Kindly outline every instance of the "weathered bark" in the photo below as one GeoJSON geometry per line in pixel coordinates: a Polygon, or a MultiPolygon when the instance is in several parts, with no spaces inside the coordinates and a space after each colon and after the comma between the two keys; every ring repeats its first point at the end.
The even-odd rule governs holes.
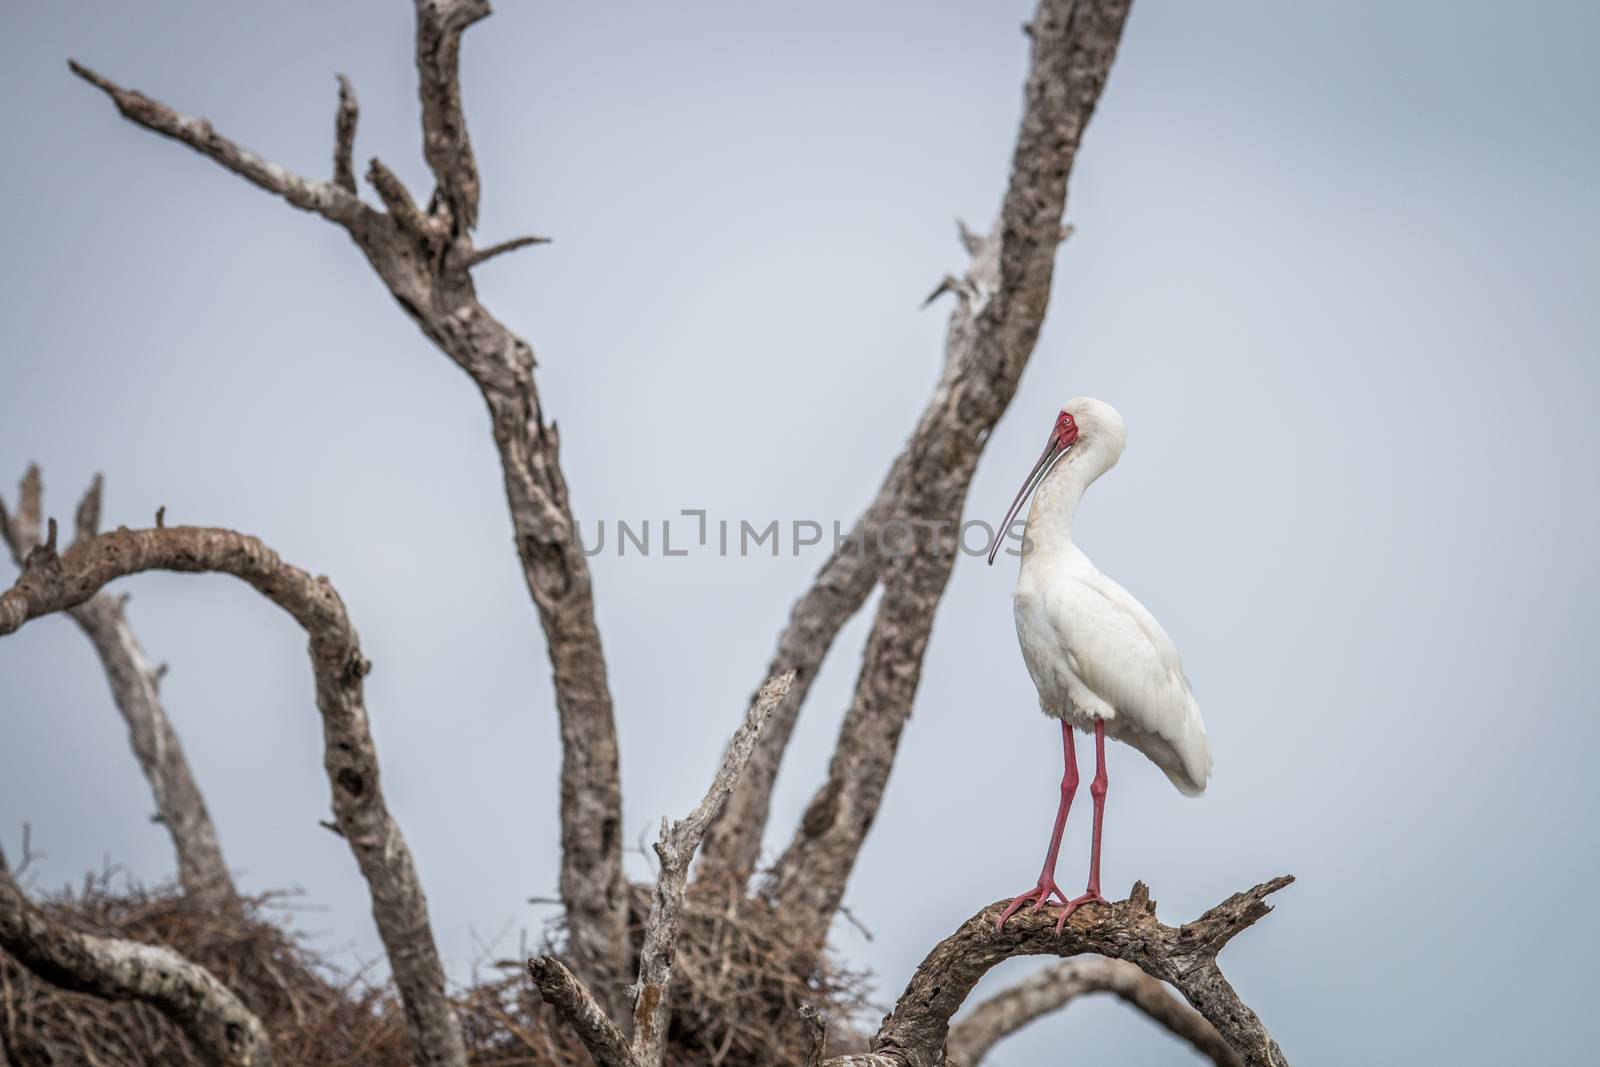
{"type": "MultiPolygon", "coordinates": [[[[150,665],[124,614],[124,598],[98,594],[67,612],[93,643],[105,671],[115,702],[127,725],[130,743],[154,796],[157,820],[167,828],[176,852],[178,880],[188,896],[221,909],[237,906],[237,890],[222,855],[216,830],[201,792],[159,696],[161,669],[150,665]]],[[[30,467],[22,480],[17,512],[9,516],[0,504],[0,531],[20,567],[40,540],[42,486],[37,467],[30,467]]],[[[98,475],[76,511],[76,540],[93,538],[98,528],[102,483],[98,475]]]]}
{"type": "Polygon", "coordinates": [[[827,1067],[935,1067],[944,1063],[951,1019],[980,979],[998,963],[1021,955],[1054,955],[1066,958],[1088,952],[1132,963],[1153,978],[1172,984],[1224,1039],[1246,1067],[1287,1067],[1287,1060],[1255,1014],[1241,1002],[1216,965],[1216,956],[1229,940],[1272,910],[1264,898],[1293,881],[1285,875],[1230,897],[1194,921],[1175,928],[1159,922],[1145,885],[1137,882],[1129,899],[1107,906],[1090,905],[1074,914],[1061,935],[1056,935],[1054,910],[1018,912],[997,932],[995,922],[1009,901],[1000,901],[980,911],[936,947],[920,965],[891,1013],[884,1020],[868,1053],[829,1059],[827,1067]]]}
{"type": "MultiPolygon", "coordinates": [[[[61,988],[115,1000],[137,1000],[154,1006],[187,1033],[202,1061],[215,1067],[272,1067],[272,1053],[266,1031],[258,1019],[210,972],[168,948],[84,934],[61,924],[31,902],[0,861],[0,947],[35,975],[61,988]]],[[[0,1064],[6,1060],[0,1048],[0,1064]]]]}
{"type": "Polygon", "coordinates": [[[669,825],[663,817],[660,841],[654,846],[660,865],[642,945],[634,999],[632,1058],[638,1067],[660,1067],[664,1062],[670,1017],[671,982],[679,919],[685,897],[689,867],[710,823],[733,790],[776,706],[783,701],[794,681],[793,671],[769,680],[756,695],[741,726],[735,731],[707,794],[684,820],[669,825]]]}
{"type": "Polygon", "coordinates": [[[938,606],[959,550],[959,527],[968,487],[987,438],[1010,401],[1037,339],[1047,309],[1056,248],[1062,239],[1068,175],[1116,52],[1131,0],[1042,0],[1031,27],[1032,52],[1022,121],[999,219],[989,237],[965,236],[975,260],[964,280],[947,283],[959,296],[947,333],[944,374],[906,450],[906,468],[895,516],[916,536],[916,550],[884,561],[884,590],[867,643],[864,661],[825,783],[813,799],[790,845],[775,867],[767,890],[779,906],[806,925],[820,950],[881,799],[920,679],[922,660],[938,606]]]}
{"type": "Polygon", "coordinates": [[[805,1058],[802,1062],[805,1067],[820,1067],[825,1057],[828,1037],[826,1022],[819,1011],[812,1005],[802,1005],[800,1012],[807,1025],[808,1041],[805,1058]]]}
{"type": "Polygon", "coordinates": [[[0,596],[0,637],[9,634],[31,619],[85,603],[113,579],[149,570],[228,573],[246,582],[293,617],[306,630],[324,736],[324,764],[329,779],[336,829],[347,841],[368,884],[374,916],[402,1000],[418,1067],[466,1067],[466,1054],[459,1020],[445,991],[445,978],[429,923],[426,901],[408,846],[385,804],[364,701],[363,679],[370,669],[340,597],[326,578],[316,578],[284,562],[257,539],[228,530],[188,527],[112,531],[78,543],[61,556],[54,551],[54,520],[45,543],[33,549],[16,584],[0,596]]]}
{"type": "Polygon", "coordinates": [[[418,207],[395,174],[374,158],[366,175],[387,210],[375,210],[357,199],[351,161],[357,114],[354,94],[343,84],[335,126],[334,180],[307,180],[256,156],[194,119],[73,63],[72,70],[107,93],[124,116],[147,129],[181,141],[266,190],[344,227],[398,302],[423,333],[474,379],[489,409],[520,561],[545,634],[552,665],[563,755],[560,794],[563,854],[560,884],[572,962],[609,1008],[621,1007],[623,974],[629,954],[620,831],[621,801],[618,747],[601,640],[595,620],[590,572],[577,537],[554,424],[545,423],[533,375],[533,349],[479,304],[469,270],[491,256],[543,240],[522,237],[477,250],[470,235],[478,214],[479,181],[462,109],[458,70],[461,33],[490,12],[484,0],[416,0],[416,50],[424,152],[437,185],[425,209],[418,207]]]}
{"type": "Polygon", "coordinates": [[[354,168],[353,155],[355,137],[359,118],[359,104],[350,81],[341,73],[337,78],[339,90],[339,100],[335,122],[334,181],[335,185],[351,194],[356,194],[358,189],[354,168]]]}
{"type": "Polygon", "coordinates": [[[979,1005],[951,1027],[945,1044],[950,1067],[977,1067],[996,1043],[1037,1019],[1061,1010],[1076,998],[1088,994],[1106,992],[1117,996],[1221,1067],[1239,1067],[1241,1060],[1205,1018],[1172,995],[1167,986],[1132,964],[1112,959],[1089,958],[1065,960],[1018,982],[979,1005]]]}
{"type": "Polygon", "coordinates": [[[613,1022],[588,988],[558,960],[550,956],[541,956],[528,960],[527,972],[543,998],[552,1004],[578,1035],[598,1067],[635,1067],[631,1050],[626,1038],[613,1022]]]}
{"type": "Polygon", "coordinates": [[[480,191],[475,159],[467,133],[459,80],[459,56],[461,35],[466,28],[491,14],[488,0],[417,0],[416,65],[418,69],[425,157],[436,180],[435,206],[453,234],[464,235],[476,227],[480,191]]]}

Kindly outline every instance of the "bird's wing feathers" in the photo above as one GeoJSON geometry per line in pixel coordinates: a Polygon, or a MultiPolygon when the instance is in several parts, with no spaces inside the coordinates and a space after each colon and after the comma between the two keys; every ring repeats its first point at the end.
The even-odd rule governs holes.
{"type": "Polygon", "coordinates": [[[1073,671],[1089,689],[1116,709],[1116,723],[1110,729],[1154,760],[1184,793],[1202,792],[1213,764],[1204,726],[1174,643],[1147,609],[1115,582],[1094,570],[1060,581],[1049,600],[1053,627],[1061,637],[1073,671]]]}

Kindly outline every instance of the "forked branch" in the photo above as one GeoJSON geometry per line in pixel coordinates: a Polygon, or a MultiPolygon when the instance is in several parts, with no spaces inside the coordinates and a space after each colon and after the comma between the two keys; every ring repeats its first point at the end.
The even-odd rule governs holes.
{"type": "Polygon", "coordinates": [[[459,1020],[445,990],[445,978],[429,922],[425,897],[409,849],[383,798],[377,757],[368,726],[363,680],[370,668],[338,594],[326,578],[314,577],[284,562],[257,539],[228,530],[190,527],[164,527],[140,530],[120,529],[88,539],[57,556],[51,537],[31,552],[17,584],[0,595],[0,637],[12,632],[31,619],[84,604],[114,579],[149,570],[227,573],[246,582],[292,616],[306,631],[325,743],[324,756],[336,826],[349,845],[368,884],[374,917],[402,999],[417,1067],[466,1067],[466,1054],[459,1020]]]}
{"type": "Polygon", "coordinates": [[[180,114],[135,90],[127,89],[75,61],[68,61],[73,73],[106,93],[124,117],[159,134],[184,143],[261,188],[283,198],[294,206],[347,226],[352,225],[365,209],[352,191],[328,182],[306,179],[257,155],[216,132],[209,121],[180,114]]]}
{"type": "Polygon", "coordinates": [[[572,963],[609,1008],[619,1009],[629,951],[620,826],[621,800],[618,748],[604,654],[595,617],[590,573],[576,533],[554,425],[546,423],[535,382],[533,349],[478,302],[470,269],[491,257],[538,241],[521,237],[476,250],[471,237],[478,216],[479,180],[462,106],[459,59],[462,32],[490,12],[485,0],[414,0],[423,148],[437,186],[426,204],[411,195],[388,167],[373,159],[366,173],[387,211],[364,204],[355,194],[352,156],[357,114],[353,91],[343,82],[335,125],[334,179],[316,182],[293,174],[220,135],[204,120],[187,116],[74,63],[73,71],[106,93],[125,117],[146,128],[182,142],[264,189],[344,226],[399,304],[430,340],[472,377],[487,403],[524,579],[537,608],[551,660],[563,755],[559,794],[563,844],[560,882],[572,963]]]}
{"type": "Polygon", "coordinates": [[[671,982],[679,919],[684,901],[689,867],[710,823],[733,790],[776,706],[786,697],[795,679],[793,670],[769,680],[758,693],[745,718],[730,741],[721,764],[706,795],[685,819],[668,826],[664,817],[660,841],[654,847],[661,864],[640,955],[639,976],[635,985],[633,1057],[638,1067],[661,1067],[665,1056],[670,1010],[671,982]]]}
{"type": "Polygon", "coordinates": [[[1132,963],[1150,977],[1173,985],[1216,1030],[1245,1067],[1287,1067],[1287,1060],[1257,1016],[1242,1003],[1217,966],[1216,956],[1231,939],[1271,911],[1265,897],[1293,882],[1285,875],[1230,897],[1194,921],[1174,928],[1159,921],[1144,883],[1136,883],[1129,899],[1107,906],[1090,906],[1075,913],[1059,936],[1055,931],[1055,917],[1050,911],[1017,913],[997,932],[995,923],[1008,901],[999,901],[976,914],[926,956],[875,1037],[870,1052],[827,1060],[828,1067],[933,1067],[944,1062],[952,1019],[979,980],[999,962],[1020,956],[1045,955],[1068,957],[1091,953],[1132,963]]]}
{"type": "Polygon", "coordinates": [[[705,796],[685,819],[668,824],[665,818],[655,851],[661,863],[641,948],[638,979],[633,986],[633,1040],[630,1047],[591,991],[552,956],[535,957],[528,962],[528,973],[546,1000],[555,1006],[602,1067],[660,1067],[664,1064],[670,1020],[670,999],[679,920],[685,900],[689,867],[710,823],[736,785],[763,730],[794,682],[793,671],[771,679],[761,688],[728,745],[720,765],[705,796]]]}

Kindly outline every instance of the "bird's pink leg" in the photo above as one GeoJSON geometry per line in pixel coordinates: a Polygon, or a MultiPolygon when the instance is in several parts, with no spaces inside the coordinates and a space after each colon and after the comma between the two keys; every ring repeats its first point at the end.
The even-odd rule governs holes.
{"type": "Polygon", "coordinates": [[[1095,741],[1097,764],[1096,774],[1090,785],[1094,813],[1089,880],[1084,894],[1065,903],[1056,925],[1056,932],[1061,933],[1068,918],[1079,907],[1087,903],[1107,903],[1100,891],[1100,862],[1103,812],[1107,786],[1103,720],[1097,719],[1095,723],[1095,741]]]}
{"type": "Polygon", "coordinates": [[[1054,894],[1064,905],[1068,900],[1053,879],[1068,813],[1079,781],[1071,725],[1063,719],[1062,724],[1065,769],[1061,785],[1059,806],[1044,864],[1038,883],[1034,888],[1016,897],[1004,911],[997,923],[997,930],[1003,928],[1004,922],[1030,900],[1034,900],[1033,911],[1038,911],[1054,894]]]}

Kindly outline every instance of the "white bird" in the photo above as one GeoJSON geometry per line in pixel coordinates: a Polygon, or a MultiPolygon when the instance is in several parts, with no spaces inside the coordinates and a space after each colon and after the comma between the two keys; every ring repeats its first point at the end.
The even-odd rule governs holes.
{"type": "Polygon", "coordinates": [[[1111,406],[1091,398],[1077,398],[1062,408],[1045,448],[1001,524],[989,556],[991,565],[1028,493],[1036,490],[1023,535],[1020,572],[1013,594],[1015,623],[1023,656],[1039,694],[1041,710],[1062,723],[1065,768],[1060,804],[1038,885],[1015,898],[1001,916],[998,927],[1031,899],[1036,912],[1055,896],[1064,907],[1056,926],[1058,933],[1072,912],[1085,903],[1106,903],[1100,892],[1099,864],[1106,781],[1104,742],[1106,735],[1132,746],[1154,762],[1184,795],[1199,796],[1213,769],[1210,745],[1176,647],[1152,614],[1122,587],[1099,571],[1071,539],[1072,520],[1086,488],[1118,462],[1126,437],[1123,419],[1111,406]],[[1094,805],[1090,872],[1086,893],[1069,900],[1054,881],[1058,851],[1078,779],[1072,728],[1094,733],[1098,769],[1090,787],[1094,805]]]}

